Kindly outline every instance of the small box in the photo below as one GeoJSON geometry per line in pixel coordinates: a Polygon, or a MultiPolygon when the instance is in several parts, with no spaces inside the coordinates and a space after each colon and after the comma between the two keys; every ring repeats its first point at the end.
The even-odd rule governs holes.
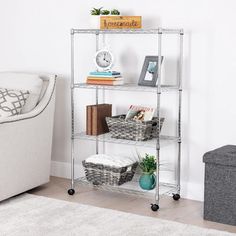
{"type": "Polygon", "coordinates": [[[138,29],[142,28],[142,17],[140,16],[101,16],[100,19],[100,29],[138,29]]]}

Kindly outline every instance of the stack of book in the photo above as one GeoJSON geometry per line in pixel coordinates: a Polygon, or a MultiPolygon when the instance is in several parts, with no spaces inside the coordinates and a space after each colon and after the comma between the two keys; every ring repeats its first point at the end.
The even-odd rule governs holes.
{"type": "Polygon", "coordinates": [[[108,126],[107,126],[105,118],[107,117],[111,117],[112,115],[112,105],[110,104],[100,104],[96,105],[88,105],[86,108],[86,134],[89,135],[98,135],[103,134],[109,132],[108,126]]]}
{"type": "Polygon", "coordinates": [[[120,72],[112,71],[98,72],[100,71],[93,71],[95,72],[90,72],[89,76],[87,78],[87,84],[100,85],[123,85],[124,83],[124,81],[122,77],[121,76],[120,72]]]}

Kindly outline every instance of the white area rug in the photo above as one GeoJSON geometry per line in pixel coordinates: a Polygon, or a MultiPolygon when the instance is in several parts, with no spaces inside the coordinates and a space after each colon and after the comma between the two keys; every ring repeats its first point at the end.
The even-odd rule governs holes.
{"type": "Polygon", "coordinates": [[[48,236],[65,236],[69,235],[84,236],[111,236],[115,235],[120,236],[133,236],[131,235],[140,236],[198,236],[225,236],[236,235],[228,233],[214,230],[206,229],[184,224],[131,214],[121,212],[112,210],[74,203],[52,199],[28,194],[24,194],[9,200],[0,203],[0,236],[48,236]]]}

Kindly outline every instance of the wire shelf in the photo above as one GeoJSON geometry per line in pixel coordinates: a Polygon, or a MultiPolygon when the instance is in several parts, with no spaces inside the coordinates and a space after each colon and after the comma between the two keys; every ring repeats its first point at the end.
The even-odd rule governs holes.
{"type": "MultiPolygon", "coordinates": [[[[112,143],[128,145],[137,146],[148,147],[152,148],[156,148],[156,139],[153,139],[145,141],[135,141],[131,140],[121,139],[112,138],[110,133],[107,133],[96,136],[88,135],[87,136],[85,132],[81,132],[81,133],[74,134],[72,138],[74,139],[78,139],[95,141],[97,140],[101,142],[105,142],[112,143]]],[[[166,146],[174,142],[178,142],[178,137],[172,136],[167,136],[161,135],[160,138],[162,143],[161,144],[162,146],[166,146]]]]}
{"type": "MultiPolygon", "coordinates": [[[[131,91],[144,92],[148,92],[157,93],[157,87],[140,86],[136,84],[126,83],[128,84],[111,86],[107,85],[94,85],[83,83],[76,83],[75,85],[74,83],[74,88],[78,88],[93,89],[101,89],[110,90],[127,91],[131,91]]],[[[161,91],[164,92],[172,91],[176,91],[179,89],[178,86],[172,85],[162,85],[161,87],[161,91]]]]}
{"type": "MultiPolygon", "coordinates": [[[[103,185],[94,185],[90,182],[87,181],[86,177],[81,177],[77,179],[74,181],[80,184],[92,187],[98,190],[110,191],[113,192],[126,194],[130,195],[141,196],[147,198],[152,198],[155,194],[155,189],[151,190],[144,190],[139,187],[139,184],[137,179],[135,179],[129,182],[123,184],[119,186],[103,185]]],[[[159,191],[160,195],[171,195],[177,191],[177,185],[168,183],[160,183],[160,187],[159,191]]]]}
{"type": "Polygon", "coordinates": [[[71,29],[71,34],[77,34],[75,33],[82,34],[156,34],[160,33],[167,34],[183,34],[185,30],[181,29],[169,29],[161,28],[157,28],[155,29],[109,29],[105,30],[97,29],[71,29]]]}

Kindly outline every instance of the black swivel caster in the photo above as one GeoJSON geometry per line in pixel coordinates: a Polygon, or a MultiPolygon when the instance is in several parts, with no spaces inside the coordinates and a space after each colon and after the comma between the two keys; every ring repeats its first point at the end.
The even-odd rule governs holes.
{"type": "Polygon", "coordinates": [[[180,199],[180,195],[178,194],[173,194],[173,198],[176,202],[177,201],[180,199]]]}
{"type": "Polygon", "coordinates": [[[159,209],[159,205],[155,204],[151,204],[151,207],[152,211],[157,211],[159,209]]]}
{"type": "Polygon", "coordinates": [[[69,195],[74,195],[75,191],[74,189],[69,189],[68,192],[69,195]]]}

